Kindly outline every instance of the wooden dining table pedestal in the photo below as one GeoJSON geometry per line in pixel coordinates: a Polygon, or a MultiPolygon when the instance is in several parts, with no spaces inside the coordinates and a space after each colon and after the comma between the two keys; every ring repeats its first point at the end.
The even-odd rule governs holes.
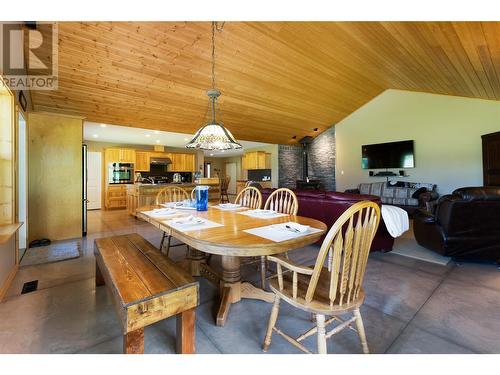
{"type": "Polygon", "coordinates": [[[210,206],[207,212],[190,211],[178,215],[194,215],[221,224],[221,226],[196,230],[180,230],[173,227],[169,221],[173,219],[172,215],[160,216],[151,214],[151,210],[160,206],[141,207],[138,211],[139,217],[189,246],[189,255],[179,264],[194,276],[202,276],[216,285],[220,290],[221,300],[216,319],[216,324],[223,327],[229,315],[230,306],[244,298],[261,300],[270,303],[274,302],[274,294],[256,287],[250,283],[241,280],[241,257],[257,257],[284,253],[291,250],[312,244],[318,241],[327,229],[325,224],[314,219],[291,215],[262,219],[240,214],[238,211],[221,210],[210,206]],[[245,230],[286,222],[294,222],[315,228],[320,230],[287,241],[277,242],[245,232],[245,230]],[[221,271],[215,269],[207,263],[207,254],[221,255],[221,271]]]}

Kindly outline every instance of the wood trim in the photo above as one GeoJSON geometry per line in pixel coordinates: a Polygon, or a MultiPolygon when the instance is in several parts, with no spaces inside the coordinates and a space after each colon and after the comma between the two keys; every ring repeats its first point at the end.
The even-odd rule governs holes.
{"type": "Polygon", "coordinates": [[[51,116],[64,117],[68,118],[85,120],[86,118],[86,116],[76,115],[72,115],[64,113],[57,112],[43,111],[32,111],[31,110],[30,115],[46,115],[51,116]]]}
{"type": "Polygon", "coordinates": [[[0,244],[3,244],[10,240],[10,238],[16,234],[18,230],[23,224],[21,221],[20,223],[16,223],[5,225],[1,225],[0,228],[0,244]]]}
{"type": "Polygon", "coordinates": [[[19,266],[18,264],[15,264],[11,270],[9,274],[3,283],[4,284],[0,286],[0,302],[2,302],[14,278],[17,273],[19,266]]]}

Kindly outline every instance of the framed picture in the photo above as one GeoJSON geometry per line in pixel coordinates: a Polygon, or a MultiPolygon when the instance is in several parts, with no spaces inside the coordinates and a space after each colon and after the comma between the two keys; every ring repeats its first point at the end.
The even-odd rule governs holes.
{"type": "Polygon", "coordinates": [[[19,103],[21,106],[24,112],[26,112],[27,108],[27,100],[25,96],[23,91],[19,91],[19,95],[18,97],[19,103]]]}

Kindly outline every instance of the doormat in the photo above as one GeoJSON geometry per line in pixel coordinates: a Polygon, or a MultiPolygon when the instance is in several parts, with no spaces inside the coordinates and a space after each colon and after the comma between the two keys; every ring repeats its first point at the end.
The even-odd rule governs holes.
{"type": "Polygon", "coordinates": [[[62,261],[77,258],[81,256],[80,245],[80,241],[75,240],[70,242],[66,241],[62,242],[54,242],[48,246],[36,247],[27,249],[20,263],[21,267],[62,261]]]}

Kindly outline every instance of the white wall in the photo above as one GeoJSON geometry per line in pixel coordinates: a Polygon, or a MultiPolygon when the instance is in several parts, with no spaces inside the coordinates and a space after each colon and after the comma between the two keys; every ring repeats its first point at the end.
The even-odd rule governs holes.
{"type": "Polygon", "coordinates": [[[402,140],[414,140],[415,154],[415,168],[405,170],[411,176],[402,180],[414,182],[431,182],[437,184],[439,193],[446,194],[462,186],[482,186],[482,154],[481,135],[500,131],[500,102],[477,99],[395,90],[387,90],[340,122],[336,126],[336,182],[338,191],[356,187],[361,182],[373,182],[385,180],[368,176],[368,170],[361,169],[361,145],[402,140]]]}

